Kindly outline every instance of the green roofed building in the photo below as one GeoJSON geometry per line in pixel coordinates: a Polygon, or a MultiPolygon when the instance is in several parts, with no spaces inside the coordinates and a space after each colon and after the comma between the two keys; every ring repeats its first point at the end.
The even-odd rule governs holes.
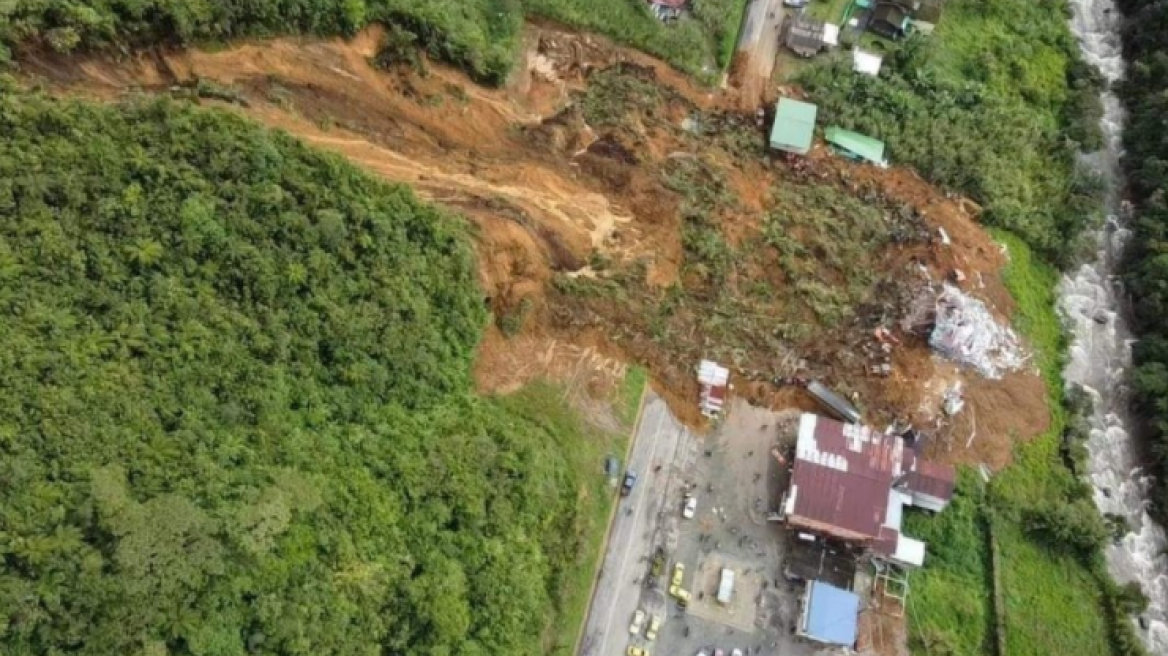
{"type": "Polygon", "coordinates": [[[871,137],[837,127],[828,127],[825,132],[825,139],[837,153],[854,160],[865,161],[881,166],[886,166],[887,162],[884,158],[885,144],[881,141],[871,137]]]}
{"type": "Polygon", "coordinates": [[[800,155],[807,154],[811,149],[816,121],[817,111],[816,105],[788,98],[779,98],[775,118],[770,137],[770,146],[775,149],[800,155]]]}

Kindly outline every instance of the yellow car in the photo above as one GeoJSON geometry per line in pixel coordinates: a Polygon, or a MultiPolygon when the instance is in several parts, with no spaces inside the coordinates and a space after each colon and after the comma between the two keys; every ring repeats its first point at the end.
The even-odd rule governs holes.
{"type": "Polygon", "coordinates": [[[646,639],[653,642],[656,638],[662,622],[661,617],[654,614],[651,616],[649,624],[645,634],[646,639]]]}
{"type": "Polygon", "coordinates": [[[649,652],[643,648],[629,645],[627,649],[626,656],[649,656],[649,652]]]}
{"type": "Polygon", "coordinates": [[[680,562],[675,564],[674,570],[671,583],[672,586],[680,587],[682,584],[684,573],[684,565],[680,562]]]}

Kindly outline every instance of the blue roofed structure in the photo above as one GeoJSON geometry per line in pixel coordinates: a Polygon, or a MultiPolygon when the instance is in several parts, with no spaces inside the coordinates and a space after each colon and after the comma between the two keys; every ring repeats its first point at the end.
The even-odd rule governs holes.
{"type": "Polygon", "coordinates": [[[811,581],[808,586],[800,619],[799,634],[807,639],[826,644],[851,647],[856,643],[860,600],[856,594],[819,581],[811,581]]]}

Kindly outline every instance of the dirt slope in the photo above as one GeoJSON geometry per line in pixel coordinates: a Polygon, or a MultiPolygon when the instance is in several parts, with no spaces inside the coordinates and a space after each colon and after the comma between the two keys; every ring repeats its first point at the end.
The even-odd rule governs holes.
{"type": "Polygon", "coordinates": [[[910,171],[853,166],[819,149],[800,163],[773,159],[762,150],[763,134],[751,112],[740,116],[722,108],[736,101],[696,88],[661,63],[598,39],[536,25],[529,29],[525,64],[506,89],[483,89],[445,66],[379,71],[369,65],[381,35],[371,28],[350,42],[283,39],[210,52],[156,52],[125,59],[63,59],[31,52],[21,65],[25,79],[59,92],[109,99],[137,92],[200,94],[233,101],[224,105],[332,151],[386,178],[411,185],[420,195],[463,212],[475,222],[482,285],[499,320],[483,340],[475,378],[483,391],[506,391],[539,376],[553,375],[583,389],[610,387],[630,360],[649,366],[658,387],[680,415],[696,423],[692,372],[698,358],[712,353],[736,364],[737,392],[763,405],[811,407],[799,391],[767,382],[775,375],[802,372],[856,393],[874,418],[902,418],[936,429],[935,450],[946,459],[1004,466],[1013,439],[1039,434],[1049,421],[1042,384],[1033,372],[1014,374],[999,382],[982,380],[934,358],[921,338],[902,333],[890,357],[891,376],[870,377],[873,325],[895,325],[880,312],[900,311],[908,279],[942,279],[958,268],[1004,321],[1013,308],[999,276],[1005,257],[974,219],[975,206],[932,188],[910,171]],[[926,236],[889,246],[876,255],[882,282],[861,291],[865,308],[843,324],[772,347],[773,337],[746,339],[734,347],[717,343],[708,326],[723,294],[738,302],[731,314],[755,312],[751,331],[799,312],[785,300],[801,282],[778,272],[778,255],[761,246],[768,222],[786,207],[785,189],[802,189],[817,184],[911,216],[926,236]],[[731,200],[711,215],[736,257],[732,275],[717,289],[698,279],[683,243],[688,190],[666,182],[682,161],[692,160],[718,173],[731,200]],[[609,90],[624,101],[622,112],[601,120],[594,93],[598,72],[618,64],[631,73],[609,90]],[[968,410],[951,422],[938,415],[939,393],[956,378],[966,381],[968,410]],[[670,330],[664,338],[657,329],[662,304],[678,296],[693,298],[693,311],[669,317],[670,330]],[[774,298],[748,305],[761,284],[774,298]],[[609,297],[595,294],[597,280],[616,290],[609,297]],[[940,245],[938,227],[948,233],[950,245],[940,245]],[[694,120],[703,126],[704,136],[695,135],[694,120]]]}

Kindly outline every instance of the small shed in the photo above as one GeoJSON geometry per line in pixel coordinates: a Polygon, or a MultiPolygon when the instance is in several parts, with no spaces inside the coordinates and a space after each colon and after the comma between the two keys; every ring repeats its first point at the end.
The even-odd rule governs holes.
{"type": "Polygon", "coordinates": [[[840,30],[840,26],[832,23],[825,23],[823,33],[823,45],[830,47],[839,47],[840,30]]]}
{"type": "Polygon", "coordinates": [[[776,114],[769,141],[771,148],[795,154],[806,155],[810,150],[812,145],[817,114],[817,105],[788,98],[780,98],[777,105],[776,114]]]}
{"type": "Polygon", "coordinates": [[[799,635],[810,640],[829,645],[853,647],[857,637],[860,600],[856,594],[817,580],[809,583],[805,596],[798,631],[799,635]]]}
{"type": "MultiPolygon", "coordinates": [[[[826,25],[824,21],[814,19],[805,14],[797,14],[788,23],[785,43],[788,48],[797,54],[804,57],[812,57],[818,54],[826,45],[825,37],[826,25]]],[[[838,43],[838,27],[836,37],[838,43]]]]}
{"type": "Polygon", "coordinates": [[[837,127],[828,127],[825,132],[825,139],[837,153],[854,160],[865,161],[881,166],[888,166],[884,158],[885,144],[881,141],[871,137],[837,127]]]}
{"type": "Polygon", "coordinates": [[[872,13],[869,29],[884,37],[894,40],[904,37],[909,26],[910,19],[908,9],[894,2],[882,2],[877,4],[872,13]]]}
{"type": "Polygon", "coordinates": [[[878,54],[864,51],[858,48],[853,50],[853,71],[875,77],[878,76],[882,66],[882,56],[878,54]]]}

